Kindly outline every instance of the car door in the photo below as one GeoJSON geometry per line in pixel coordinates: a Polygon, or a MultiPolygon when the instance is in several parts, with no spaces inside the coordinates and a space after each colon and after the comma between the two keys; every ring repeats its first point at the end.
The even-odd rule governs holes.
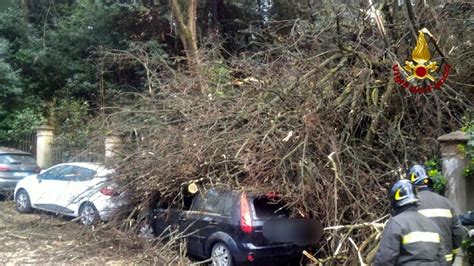
{"type": "Polygon", "coordinates": [[[180,220],[182,216],[182,212],[178,209],[171,207],[166,204],[161,204],[153,209],[153,225],[152,223],[154,233],[159,237],[165,239],[170,239],[174,237],[176,233],[180,234],[180,220]]]}
{"type": "Polygon", "coordinates": [[[199,220],[201,212],[198,210],[200,207],[203,200],[202,196],[199,192],[198,194],[188,197],[184,197],[182,203],[183,207],[181,211],[179,211],[177,219],[178,219],[178,225],[180,234],[186,237],[187,241],[187,249],[189,253],[202,257],[203,255],[202,241],[200,241],[200,236],[198,231],[201,229],[201,224],[199,220]]]}
{"type": "Polygon", "coordinates": [[[186,238],[188,242],[188,245],[187,251],[192,254],[198,255],[199,254],[195,244],[189,244],[190,243],[196,243],[194,231],[196,230],[193,221],[187,218],[187,215],[192,205],[196,198],[195,195],[185,195],[179,200],[173,201],[172,203],[162,202],[157,202],[157,206],[153,207],[153,221],[152,225],[155,235],[163,239],[186,238]]]}
{"type": "Polygon", "coordinates": [[[67,191],[60,200],[64,207],[70,210],[78,210],[80,204],[85,201],[94,201],[94,196],[98,191],[97,183],[92,180],[96,174],[96,171],[86,168],[78,166],[72,166],[69,178],[70,178],[69,184],[67,188],[67,191]]]}
{"type": "Polygon", "coordinates": [[[200,256],[205,257],[205,248],[206,240],[214,233],[221,230],[224,222],[230,218],[231,210],[224,209],[227,201],[232,200],[228,196],[225,191],[221,191],[216,189],[211,189],[205,192],[203,196],[199,195],[196,199],[192,207],[191,211],[187,212],[186,223],[192,233],[188,238],[188,249],[191,250],[200,256]]]}
{"type": "Polygon", "coordinates": [[[40,174],[39,174],[37,179],[34,193],[32,193],[32,201],[37,208],[43,209],[51,211],[58,212],[60,205],[58,205],[58,200],[62,195],[65,191],[67,186],[66,177],[68,173],[70,166],[68,165],[61,165],[50,169],[40,174]]]}

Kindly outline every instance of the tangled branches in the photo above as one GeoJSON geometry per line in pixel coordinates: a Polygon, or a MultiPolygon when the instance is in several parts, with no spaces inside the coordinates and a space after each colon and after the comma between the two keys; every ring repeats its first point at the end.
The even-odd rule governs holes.
{"type": "MultiPolygon", "coordinates": [[[[147,74],[148,93],[129,93],[113,96],[100,121],[100,128],[122,135],[124,142],[121,159],[114,162],[119,170],[118,180],[129,190],[139,209],[145,209],[146,203],[157,191],[164,197],[174,198],[185,182],[200,179],[206,187],[217,185],[262,192],[277,190],[295,211],[295,215],[317,217],[325,225],[355,224],[378,219],[387,212],[386,189],[409,160],[421,160],[437,152],[436,137],[460,125],[460,118],[471,105],[469,96],[472,76],[459,68],[441,90],[428,94],[413,94],[396,86],[391,73],[392,64],[403,62],[415,41],[407,32],[414,25],[395,15],[388,4],[375,11],[385,18],[385,28],[380,31],[380,16],[377,24],[371,24],[365,13],[348,6],[338,7],[339,13],[324,14],[325,18],[312,23],[303,20],[268,23],[267,27],[255,32],[254,52],[223,59],[215,56],[217,48],[203,51],[202,74],[191,77],[182,71],[174,71],[169,66],[155,67],[161,72],[147,74]],[[203,87],[198,92],[195,88],[196,83],[203,87]]],[[[323,248],[315,255],[352,253],[354,245],[369,251],[366,239],[376,239],[372,232],[354,227],[341,236],[337,230],[328,233],[321,244],[323,248]],[[339,239],[351,239],[343,243],[339,239]]],[[[447,7],[439,10],[423,7],[437,16],[424,20],[441,39],[447,39],[449,30],[442,26],[454,15],[447,7]]],[[[455,48],[449,40],[438,45],[447,51],[453,66],[471,63],[466,59],[470,46],[460,39],[455,48]]],[[[116,58],[127,57],[127,53],[111,51],[106,55],[116,58]]],[[[134,57],[146,56],[146,53],[137,53],[134,57]]],[[[139,62],[150,62],[141,58],[139,62]]]]}

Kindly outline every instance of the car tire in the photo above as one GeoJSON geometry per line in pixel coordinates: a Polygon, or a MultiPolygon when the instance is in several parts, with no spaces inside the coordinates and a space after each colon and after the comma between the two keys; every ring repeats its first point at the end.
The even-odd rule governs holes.
{"type": "Polygon", "coordinates": [[[93,203],[87,202],[82,205],[79,210],[80,223],[84,225],[92,225],[96,224],[99,220],[99,215],[97,210],[93,203]]]}
{"type": "Polygon", "coordinates": [[[30,199],[29,195],[26,190],[22,189],[17,192],[15,199],[16,210],[21,213],[31,213],[33,210],[30,199]]]}
{"type": "Polygon", "coordinates": [[[225,243],[221,242],[218,242],[213,245],[211,252],[211,255],[212,261],[211,265],[218,266],[232,266],[233,264],[233,260],[232,256],[228,247],[225,243]]]}

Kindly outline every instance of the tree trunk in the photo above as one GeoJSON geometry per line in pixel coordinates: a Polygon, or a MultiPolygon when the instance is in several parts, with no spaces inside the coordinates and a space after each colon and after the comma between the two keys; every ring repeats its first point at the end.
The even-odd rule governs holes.
{"type": "Polygon", "coordinates": [[[29,5],[29,0],[22,0],[21,2],[21,6],[24,19],[26,23],[29,23],[29,12],[30,14],[29,5]]]}
{"type": "Polygon", "coordinates": [[[191,72],[196,73],[198,72],[198,67],[200,62],[199,57],[197,43],[196,23],[197,9],[197,0],[187,0],[187,11],[186,18],[184,12],[183,14],[183,9],[178,2],[178,0],[171,0],[171,6],[175,20],[178,30],[178,34],[183,44],[187,59],[188,59],[188,65],[191,72]]]}
{"type": "Polygon", "coordinates": [[[216,34],[218,31],[218,23],[219,19],[218,4],[219,6],[218,0],[209,0],[209,5],[211,9],[211,24],[209,28],[210,28],[210,34],[216,34]]]}

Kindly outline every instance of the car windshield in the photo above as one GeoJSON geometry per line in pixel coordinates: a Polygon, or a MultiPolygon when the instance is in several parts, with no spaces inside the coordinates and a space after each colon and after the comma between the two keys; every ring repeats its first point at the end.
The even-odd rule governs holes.
{"type": "Polygon", "coordinates": [[[289,217],[290,213],[289,209],[285,206],[285,202],[274,197],[270,198],[266,196],[261,196],[254,199],[253,202],[255,210],[256,217],[261,219],[265,219],[279,217],[289,217]]]}
{"type": "Polygon", "coordinates": [[[29,155],[25,154],[0,154],[0,163],[3,164],[29,164],[34,165],[37,163],[36,162],[35,158],[29,155]]]}

